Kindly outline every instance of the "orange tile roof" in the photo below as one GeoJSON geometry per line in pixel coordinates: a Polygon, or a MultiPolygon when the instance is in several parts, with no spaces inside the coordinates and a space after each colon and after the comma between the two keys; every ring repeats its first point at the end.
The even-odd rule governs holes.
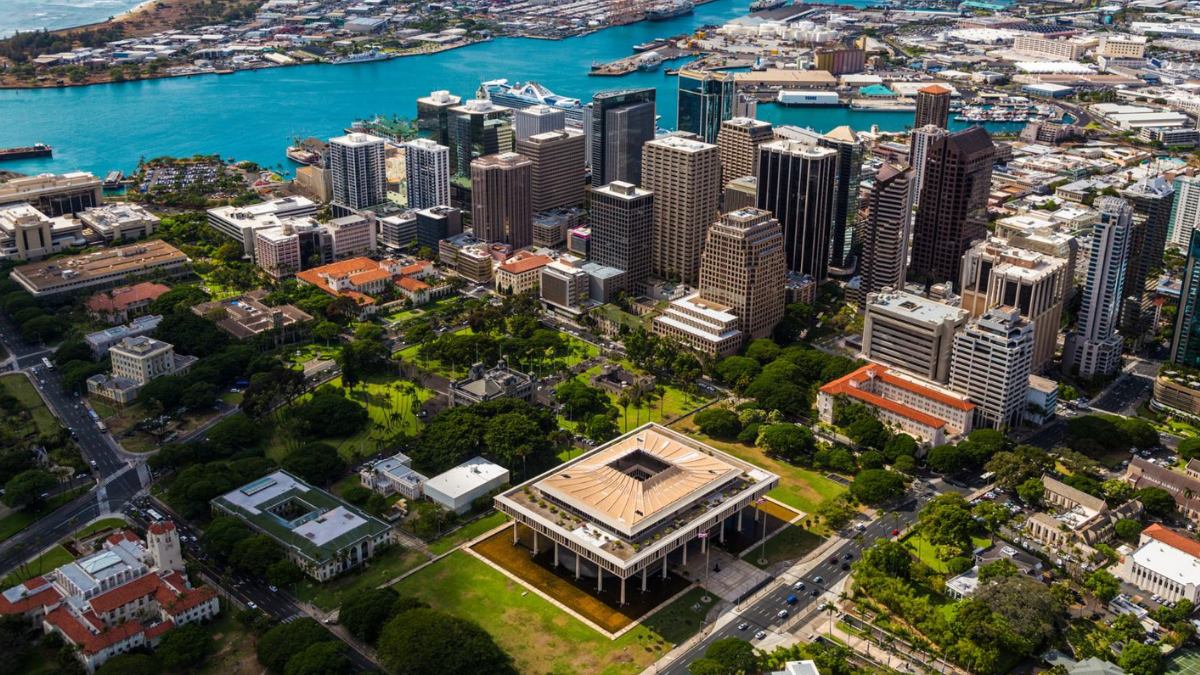
{"type": "Polygon", "coordinates": [[[948,406],[964,411],[971,411],[975,409],[975,405],[964,399],[952,396],[932,388],[924,387],[913,381],[895,375],[889,372],[884,372],[880,376],[883,381],[889,384],[926,397],[948,406]]]}
{"type": "Polygon", "coordinates": [[[946,425],[946,421],[934,416],[866,391],[854,386],[866,381],[872,375],[886,383],[898,387],[963,411],[969,411],[975,408],[974,404],[892,374],[886,366],[875,364],[869,364],[843,377],[833,381],[821,387],[820,391],[832,395],[844,394],[910,419],[918,423],[934,428],[940,428],[946,425]]]}
{"type": "Polygon", "coordinates": [[[168,619],[150,627],[145,629],[145,639],[148,641],[155,639],[158,637],[174,628],[176,624],[172,619],[168,619]]]}
{"type": "Polygon", "coordinates": [[[352,274],[348,277],[351,283],[357,286],[372,282],[391,278],[391,273],[385,269],[377,268],[373,270],[369,270],[352,274]]]}
{"type": "Polygon", "coordinates": [[[337,278],[368,270],[379,269],[379,265],[377,262],[365,257],[358,257],[337,262],[314,268],[308,271],[321,275],[325,275],[337,278]]]}
{"type": "Polygon", "coordinates": [[[151,573],[92,598],[89,603],[93,611],[100,613],[107,613],[136,600],[143,597],[156,593],[161,584],[160,580],[155,574],[151,573]]]}
{"type": "Polygon", "coordinates": [[[1144,529],[1141,533],[1147,535],[1167,545],[1182,551],[1194,557],[1200,558],[1200,541],[1182,535],[1159,524],[1155,523],[1144,529]]]}
{"type": "Polygon", "coordinates": [[[939,85],[933,84],[917,90],[921,93],[925,93],[937,95],[951,93],[951,90],[939,85]]]}
{"type": "Polygon", "coordinates": [[[843,394],[862,401],[869,404],[889,411],[931,428],[941,428],[946,426],[946,421],[901,404],[894,402],[872,393],[864,391],[850,385],[848,380],[844,378],[821,387],[821,391],[833,395],[843,394]]]}
{"type": "Polygon", "coordinates": [[[113,545],[117,545],[123,541],[127,541],[141,544],[141,540],[134,533],[129,530],[123,530],[113,534],[106,538],[107,542],[113,545]]]}
{"type": "Polygon", "coordinates": [[[44,577],[38,576],[22,582],[22,585],[28,590],[37,590],[49,584],[49,581],[44,577]]]}
{"type": "Polygon", "coordinates": [[[552,261],[548,256],[542,255],[533,255],[526,257],[512,260],[500,265],[499,269],[512,274],[519,274],[538,269],[547,265],[552,261]]]}
{"type": "Polygon", "coordinates": [[[93,634],[83,623],[83,619],[72,614],[63,607],[59,607],[46,615],[45,621],[56,627],[72,642],[79,646],[85,654],[94,654],[133,635],[143,632],[143,626],[136,619],[117,626],[107,627],[97,634],[93,634]]]}
{"type": "Polygon", "coordinates": [[[168,286],[161,284],[149,282],[144,282],[131,286],[115,289],[109,293],[102,293],[95,295],[88,299],[87,303],[90,310],[98,312],[107,311],[123,311],[129,308],[132,304],[146,300],[153,300],[169,290],[168,286]]]}
{"type": "Polygon", "coordinates": [[[302,271],[296,274],[297,278],[306,283],[316,286],[330,295],[345,295],[354,299],[360,305],[365,305],[374,304],[375,300],[369,296],[352,290],[345,290],[338,292],[331,288],[323,277],[319,276],[317,270],[322,268],[302,271]]]}
{"type": "Polygon", "coordinates": [[[175,524],[171,521],[159,521],[159,522],[152,523],[148,529],[150,533],[157,535],[165,534],[166,532],[175,530],[175,524]]]}
{"type": "Polygon", "coordinates": [[[420,273],[428,268],[432,267],[432,263],[427,261],[422,261],[402,267],[400,271],[401,275],[411,275],[420,273]]]}
{"type": "Polygon", "coordinates": [[[405,290],[412,292],[417,292],[429,289],[430,288],[429,284],[417,279],[410,277],[402,277],[395,282],[396,285],[405,290]]]}
{"type": "Polygon", "coordinates": [[[15,602],[10,601],[0,594],[0,615],[23,614],[37,607],[45,607],[62,601],[62,595],[52,586],[41,591],[26,596],[15,602]]]}

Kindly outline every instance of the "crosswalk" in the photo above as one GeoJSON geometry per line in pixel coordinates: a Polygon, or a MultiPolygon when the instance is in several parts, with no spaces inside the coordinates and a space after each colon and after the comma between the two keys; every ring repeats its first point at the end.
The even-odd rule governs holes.
{"type": "Polygon", "coordinates": [[[297,612],[281,620],[281,623],[287,624],[298,619],[308,616],[302,612],[297,612]]]}

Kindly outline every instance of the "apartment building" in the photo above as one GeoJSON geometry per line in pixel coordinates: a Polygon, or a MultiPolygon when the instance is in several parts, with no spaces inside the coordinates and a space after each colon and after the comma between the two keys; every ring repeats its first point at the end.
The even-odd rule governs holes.
{"type": "Polygon", "coordinates": [[[862,356],[867,359],[907,371],[931,382],[946,384],[950,377],[954,335],[965,327],[970,314],[966,310],[904,292],[885,290],[885,292],[868,294],[866,301],[862,356]]]}
{"type": "Polygon", "coordinates": [[[1116,197],[1102,197],[1096,201],[1102,217],[1092,232],[1088,256],[1088,268],[1077,332],[1067,336],[1063,354],[1063,367],[1069,372],[1074,370],[1085,379],[1114,373],[1119,368],[1122,349],[1122,339],[1117,333],[1132,235],[1133,208],[1124,200],[1116,197]]]}
{"type": "Polygon", "coordinates": [[[382,204],[387,201],[387,184],[384,139],[366,133],[353,133],[330,139],[328,163],[332,175],[333,203],[343,209],[357,211],[382,204]]]}
{"type": "Polygon", "coordinates": [[[429,139],[418,138],[405,144],[406,189],[407,207],[411,209],[425,209],[437,206],[448,206],[450,202],[450,153],[449,148],[429,139]]]}
{"type": "Polygon", "coordinates": [[[862,256],[859,287],[853,298],[861,305],[868,294],[877,293],[886,288],[903,288],[906,279],[908,244],[911,232],[914,171],[908,166],[884,163],[867,187],[867,217],[861,230],[862,256]]]}

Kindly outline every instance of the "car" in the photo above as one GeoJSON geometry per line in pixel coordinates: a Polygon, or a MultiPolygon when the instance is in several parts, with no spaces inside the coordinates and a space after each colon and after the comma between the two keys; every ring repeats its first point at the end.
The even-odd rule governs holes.
{"type": "Polygon", "coordinates": [[[258,606],[252,601],[248,601],[247,603],[247,607],[252,610],[254,610],[258,609],[258,606]]]}
{"type": "Polygon", "coordinates": [[[862,523],[858,523],[855,525],[855,529],[861,532],[865,530],[866,529],[866,525],[862,523]]]}
{"type": "Polygon", "coordinates": [[[841,569],[844,570],[849,570],[850,568],[850,564],[845,562],[844,561],[841,565],[841,569]]]}
{"type": "Polygon", "coordinates": [[[738,625],[738,630],[742,631],[747,630],[749,626],[748,622],[743,622],[738,625]]]}
{"type": "Polygon", "coordinates": [[[760,640],[765,638],[767,634],[764,630],[760,630],[754,635],[755,639],[759,639],[760,640]]]}
{"type": "Polygon", "coordinates": [[[820,584],[824,582],[823,577],[819,576],[815,576],[813,579],[814,583],[820,584]]]}
{"type": "Polygon", "coordinates": [[[93,467],[97,467],[98,465],[97,461],[95,460],[91,460],[90,463],[93,467]]]}
{"type": "Polygon", "coordinates": [[[893,529],[891,534],[893,535],[891,536],[898,536],[899,534],[899,530],[897,529],[893,529]]]}
{"type": "Polygon", "coordinates": [[[843,555],[844,560],[852,560],[854,556],[853,557],[853,553],[849,552],[848,552],[843,555]]]}
{"type": "Polygon", "coordinates": [[[777,618],[783,619],[788,618],[789,614],[788,610],[784,609],[785,610],[780,610],[777,614],[777,618]]]}
{"type": "Polygon", "coordinates": [[[806,586],[803,582],[798,582],[793,585],[793,589],[796,590],[805,590],[806,586]]]}
{"type": "Polygon", "coordinates": [[[269,590],[273,592],[277,592],[277,590],[278,590],[276,586],[272,585],[273,586],[269,586],[269,590]]]}
{"type": "Polygon", "coordinates": [[[816,597],[820,594],[819,593],[817,589],[812,589],[809,594],[812,597],[816,597]]]}
{"type": "Polygon", "coordinates": [[[839,559],[835,556],[831,556],[829,559],[829,564],[834,565],[836,565],[839,559]]]}
{"type": "Polygon", "coordinates": [[[791,605],[792,604],[796,604],[798,601],[798,597],[794,595],[790,595],[786,600],[787,604],[791,605]]]}

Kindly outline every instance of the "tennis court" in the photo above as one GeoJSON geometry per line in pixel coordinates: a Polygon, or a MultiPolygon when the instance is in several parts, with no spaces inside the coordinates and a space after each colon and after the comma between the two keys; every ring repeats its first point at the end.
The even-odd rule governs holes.
{"type": "Polygon", "coordinates": [[[1163,671],[1165,675],[1200,675],[1200,649],[1191,648],[1187,649],[1182,649],[1178,651],[1166,660],[1163,671]]]}

